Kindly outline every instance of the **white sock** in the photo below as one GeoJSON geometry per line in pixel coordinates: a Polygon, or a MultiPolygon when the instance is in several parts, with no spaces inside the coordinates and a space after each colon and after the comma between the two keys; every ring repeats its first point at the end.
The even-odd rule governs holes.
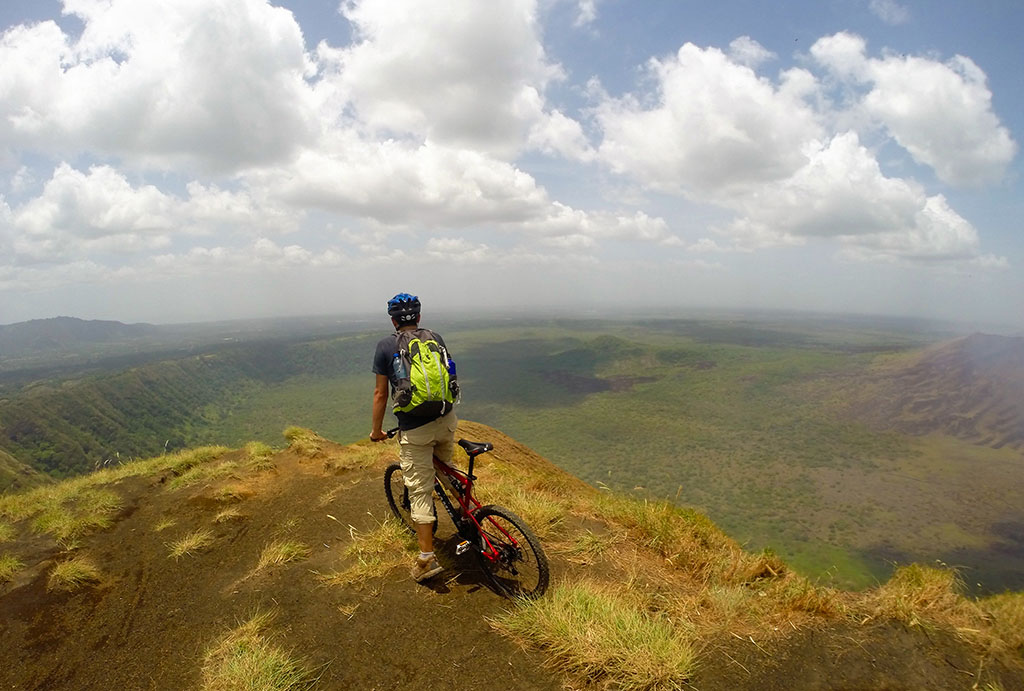
{"type": "Polygon", "coordinates": [[[430,559],[434,558],[434,551],[428,552],[422,552],[421,550],[419,557],[420,561],[426,561],[430,559]]]}

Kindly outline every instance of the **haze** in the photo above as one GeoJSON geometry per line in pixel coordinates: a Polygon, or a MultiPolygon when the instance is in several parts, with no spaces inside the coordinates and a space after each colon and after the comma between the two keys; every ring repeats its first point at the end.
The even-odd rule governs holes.
{"type": "Polygon", "coordinates": [[[797,309],[984,321],[1024,328],[1024,249],[1019,141],[1024,114],[1019,75],[1024,9],[1018,2],[787,2],[783,15],[769,3],[634,3],[602,1],[349,0],[340,4],[245,0],[66,0],[61,3],[15,0],[0,11],[0,324],[59,315],[156,323],[377,310],[400,289],[418,293],[430,310],[555,307],[591,310],[692,306],[797,309]]]}

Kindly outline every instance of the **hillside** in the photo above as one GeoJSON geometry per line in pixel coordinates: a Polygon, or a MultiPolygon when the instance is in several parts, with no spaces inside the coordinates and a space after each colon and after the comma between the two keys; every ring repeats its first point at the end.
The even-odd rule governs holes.
{"type": "MultiPolygon", "coordinates": [[[[240,344],[203,354],[156,361],[111,371],[88,372],[69,379],[49,379],[29,384],[0,397],[0,449],[26,466],[58,478],[74,476],[115,460],[153,455],[165,449],[176,450],[190,442],[194,430],[201,429],[217,418],[234,400],[244,398],[255,389],[303,373],[329,372],[335,376],[365,369],[365,360],[354,357],[368,347],[361,338],[345,337],[308,342],[283,340],[240,344]]],[[[0,493],[9,488],[0,474],[0,493]]]]}
{"type": "Polygon", "coordinates": [[[159,333],[159,328],[149,324],[126,324],[117,321],[97,320],[86,320],[70,317],[57,317],[48,319],[39,319],[0,326],[0,358],[59,351],[79,349],[84,345],[109,343],[155,336],[159,333]]]}
{"type": "Polygon", "coordinates": [[[0,449],[0,491],[9,490],[14,491],[21,490],[44,483],[48,479],[29,466],[21,462],[9,454],[0,449]]]}
{"type": "MultiPolygon", "coordinates": [[[[463,421],[459,436],[494,442],[496,451],[479,466],[481,500],[507,505],[531,523],[551,557],[553,581],[549,594],[536,603],[515,605],[492,593],[470,560],[455,556],[451,523],[441,520],[438,553],[449,574],[428,587],[415,585],[406,573],[414,544],[386,514],[380,474],[395,452],[392,445],[340,446],[299,428],[285,431],[291,444],[279,452],[259,443],[235,450],[210,446],[111,468],[54,486],[0,497],[0,687],[27,689],[134,688],[241,688],[240,668],[271,670],[319,689],[493,688],[542,689],[576,688],[825,689],[841,688],[1024,689],[1024,595],[973,600],[957,595],[952,572],[916,566],[900,569],[891,581],[865,593],[845,593],[814,585],[790,571],[775,555],[747,553],[697,512],[593,489],[494,429],[463,421]]],[[[308,688],[279,682],[259,688],[308,688]]]]}
{"type": "Polygon", "coordinates": [[[1024,449],[1024,338],[976,334],[968,337],[937,345],[911,357],[895,358],[877,367],[863,383],[862,392],[851,395],[851,405],[855,414],[877,427],[919,435],[940,433],[992,448],[1024,449]]]}

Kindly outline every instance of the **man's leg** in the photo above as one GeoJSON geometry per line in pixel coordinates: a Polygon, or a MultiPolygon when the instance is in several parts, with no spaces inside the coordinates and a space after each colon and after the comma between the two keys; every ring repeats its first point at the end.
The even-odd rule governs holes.
{"type": "Polygon", "coordinates": [[[399,433],[399,453],[403,474],[409,493],[412,520],[416,528],[417,540],[420,552],[412,571],[413,578],[418,581],[431,577],[442,571],[433,554],[433,524],[436,519],[433,501],[433,489],[434,479],[433,456],[434,445],[433,422],[418,428],[399,433]]]}

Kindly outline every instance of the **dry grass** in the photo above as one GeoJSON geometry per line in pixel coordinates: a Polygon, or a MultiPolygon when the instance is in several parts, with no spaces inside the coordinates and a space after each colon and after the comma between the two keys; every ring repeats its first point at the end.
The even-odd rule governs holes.
{"type": "Polygon", "coordinates": [[[12,541],[16,533],[13,526],[5,521],[0,520],[0,543],[12,541]]]}
{"type": "Polygon", "coordinates": [[[290,426],[284,430],[284,436],[289,442],[289,449],[299,455],[311,458],[316,456],[321,452],[325,440],[310,429],[294,426],[290,426]]]}
{"type": "Polygon", "coordinates": [[[976,618],[977,612],[973,605],[960,595],[961,586],[955,570],[945,568],[938,568],[913,564],[898,568],[888,582],[878,587],[865,601],[871,619],[895,619],[911,627],[919,626],[931,628],[941,621],[962,623],[965,618],[973,622],[976,618]]]}
{"type": "Polygon", "coordinates": [[[101,578],[100,570],[88,557],[80,556],[56,565],[51,571],[47,586],[49,590],[74,591],[91,584],[98,583],[101,578]]]}
{"type": "Polygon", "coordinates": [[[25,565],[13,555],[9,554],[0,554],[0,583],[4,583],[12,579],[14,574],[25,565]]]}
{"type": "Polygon", "coordinates": [[[232,461],[223,461],[218,463],[208,462],[194,465],[173,477],[167,485],[169,489],[174,490],[206,483],[219,479],[235,475],[239,465],[232,461]]]}
{"type": "Polygon", "coordinates": [[[1024,655],[1024,592],[1008,592],[979,600],[978,605],[989,621],[992,632],[1005,648],[1024,655]]]}
{"type": "Polygon", "coordinates": [[[235,507],[229,507],[220,511],[212,521],[217,524],[243,519],[244,515],[235,507]]]}
{"type": "Polygon", "coordinates": [[[240,485],[235,484],[233,485],[228,485],[219,488],[213,492],[213,497],[216,501],[224,503],[236,503],[246,500],[252,493],[250,490],[240,485]]]}
{"type": "Polygon", "coordinates": [[[344,447],[340,453],[331,454],[324,462],[324,467],[327,472],[340,473],[349,470],[366,468],[385,465],[397,458],[395,447],[391,444],[364,441],[344,447]]]}
{"type": "Polygon", "coordinates": [[[286,691],[311,688],[316,681],[315,673],[304,660],[296,658],[273,644],[266,631],[274,616],[271,612],[257,613],[223,636],[208,649],[204,657],[202,669],[202,690],[207,691],[236,691],[240,690],[265,691],[286,691]]]}
{"type": "Polygon", "coordinates": [[[246,443],[246,445],[242,448],[248,459],[247,464],[250,469],[256,471],[264,471],[273,469],[275,466],[272,459],[275,451],[271,446],[262,442],[254,442],[246,443]]]}
{"type": "Polygon", "coordinates": [[[260,571],[266,568],[304,560],[310,556],[312,549],[307,545],[301,542],[284,540],[276,540],[263,548],[255,571],[260,571]]]}
{"type": "Polygon", "coordinates": [[[351,530],[353,542],[345,549],[344,556],[349,560],[354,559],[354,563],[342,571],[324,575],[320,577],[322,581],[330,585],[344,586],[363,583],[369,579],[380,577],[409,559],[409,549],[412,539],[405,527],[389,515],[374,529],[365,533],[351,530]]]}
{"type": "Polygon", "coordinates": [[[200,529],[186,535],[180,539],[167,544],[170,550],[170,556],[176,559],[179,559],[184,556],[193,556],[206,550],[214,543],[214,535],[208,530],[200,529]]]}
{"type": "Polygon", "coordinates": [[[121,498],[109,489],[95,489],[83,484],[72,483],[67,486],[61,485],[55,486],[50,494],[41,500],[32,523],[33,530],[38,533],[49,534],[65,549],[72,549],[78,546],[82,537],[95,530],[109,528],[113,523],[114,516],[121,509],[121,498]]]}
{"type": "Polygon", "coordinates": [[[694,670],[696,654],[692,629],[688,624],[649,611],[639,602],[614,588],[589,581],[557,585],[548,598],[534,601],[522,601],[490,622],[503,633],[545,651],[553,667],[591,682],[603,682],[610,687],[627,690],[683,688],[694,670]]]}
{"type": "Polygon", "coordinates": [[[172,518],[165,518],[157,522],[154,526],[154,532],[161,532],[176,525],[176,520],[172,518]]]}

